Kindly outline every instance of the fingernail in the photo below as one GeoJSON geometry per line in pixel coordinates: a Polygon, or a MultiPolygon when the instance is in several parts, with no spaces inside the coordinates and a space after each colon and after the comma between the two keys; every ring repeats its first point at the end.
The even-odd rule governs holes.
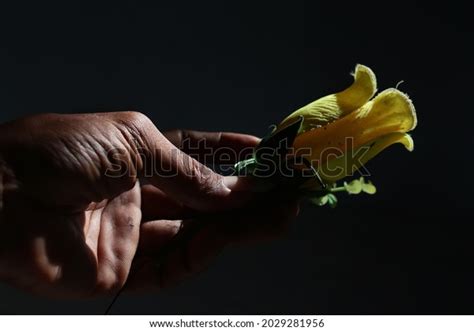
{"type": "Polygon", "coordinates": [[[224,177],[223,178],[223,182],[224,186],[231,190],[234,190],[235,186],[236,186],[238,181],[238,177],[236,176],[226,176],[224,177]]]}
{"type": "Polygon", "coordinates": [[[256,192],[254,193],[262,192],[266,192],[272,189],[275,185],[271,181],[258,179],[253,177],[245,176],[237,177],[239,176],[225,176],[223,182],[225,186],[229,189],[233,191],[237,191],[256,192]]]}

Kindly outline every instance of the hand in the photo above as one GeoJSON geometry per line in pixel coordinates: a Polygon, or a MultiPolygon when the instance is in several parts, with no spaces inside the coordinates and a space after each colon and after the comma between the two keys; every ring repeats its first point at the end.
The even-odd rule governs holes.
{"type": "Polygon", "coordinates": [[[196,160],[206,156],[201,149],[197,149],[195,160],[179,149],[186,140],[195,145],[202,137],[213,151],[221,146],[237,153],[258,143],[258,139],[252,136],[230,133],[202,133],[175,131],[162,135],[145,115],[134,112],[73,115],[39,115],[5,124],[0,127],[0,279],[32,292],[50,296],[83,297],[114,293],[123,287],[128,278],[127,289],[151,289],[173,284],[188,274],[198,271],[227,244],[245,239],[260,238],[279,232],[297,212],[297,204],[270,194],[260,197],[245,191],[249,184],[236,177],[222,177],[196,160]],[[282,202],[276,207],[275,198],[282,202]]]}

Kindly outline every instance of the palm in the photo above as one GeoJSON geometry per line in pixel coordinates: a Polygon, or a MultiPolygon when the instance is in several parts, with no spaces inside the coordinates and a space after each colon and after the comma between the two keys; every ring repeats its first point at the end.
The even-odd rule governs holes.
{"type": "Polygon", "coordinates": [[[16,222],[5,222],[7,227],[4,232],[10,235],[3,239],[5,257],[7,257],[10,273],[21,276],[14,279],[17,286],[26,287],[35,292],[66,296],[87,296],[99,292],[115,290],[111,284],[123,283],[127,276],[130,265],[113,263],[115,259],[131,260],[135,253],[138,241],[138,228],[141,220],[140,201],[140,189],[137,184],[133,189],[122,193],[112,199],[90,204],[87,209],[81,211],[53,208],[46,203],[25,198],[18,194],[10,200],[4,213],[16,222]],[[24,208],[25,204],[34,208],[24,208]]]}

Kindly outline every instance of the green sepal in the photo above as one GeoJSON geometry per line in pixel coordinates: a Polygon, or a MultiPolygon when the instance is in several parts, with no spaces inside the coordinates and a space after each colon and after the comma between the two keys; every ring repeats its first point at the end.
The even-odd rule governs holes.
{"type": "Polygon", "coordinates": [[[286,181],[287,178],[279,175],[279,171],[275,171],[275,166],[282,168],[282,167],[287,161],[286,157],[289,152],[295,138],[303,122],[303,117],[300,117],[289,125],[281,130],[277,130],[275,125],[271,127],[271,132],[264,137],[255,150],[252,158],[238,162],[234,165],[235,173],[238,175],[247,175],[258,174],[258,177],[269,178],[273,181],[277,182],[281,180],[286,181]]]}
{"type": "Polygon", "coordinates": [[[329,205],[331,208],[335,208],[337,206],[337,202],[338,202],[337,198],[334,194],[330,193],[327,194],[322,196],[311,198],[310,201],[313,204],[319,206],[329,205]]]}
{"type": "MultiPolygon", "coordinates": [[[[300,116],[292,123],[284,128],[280,130],[276,130],[276,127],[273,127],[271,134],[262,139],[262,140],[256,148],[255,153],[255,157],[257,161],[261,161],[261,154],[267,151],[272,150],[276,150],[282,146],[287,148],[291,147],[302,125],[304,117],[300,116]]],[[[284,157],[288,153],[288,149],[283,150],[278,152],[281,154],[277,156],[283,159],[284,157]]]]}

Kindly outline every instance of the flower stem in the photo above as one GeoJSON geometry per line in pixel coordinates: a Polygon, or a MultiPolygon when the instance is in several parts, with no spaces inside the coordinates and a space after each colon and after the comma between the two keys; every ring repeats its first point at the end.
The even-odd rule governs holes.
{"type": "Polygon", "coordinates": [[[329,188],[328,190],[332,193],[338,192],[347,191],[345,186],[341,186],[339,187],[329,188]]]}

